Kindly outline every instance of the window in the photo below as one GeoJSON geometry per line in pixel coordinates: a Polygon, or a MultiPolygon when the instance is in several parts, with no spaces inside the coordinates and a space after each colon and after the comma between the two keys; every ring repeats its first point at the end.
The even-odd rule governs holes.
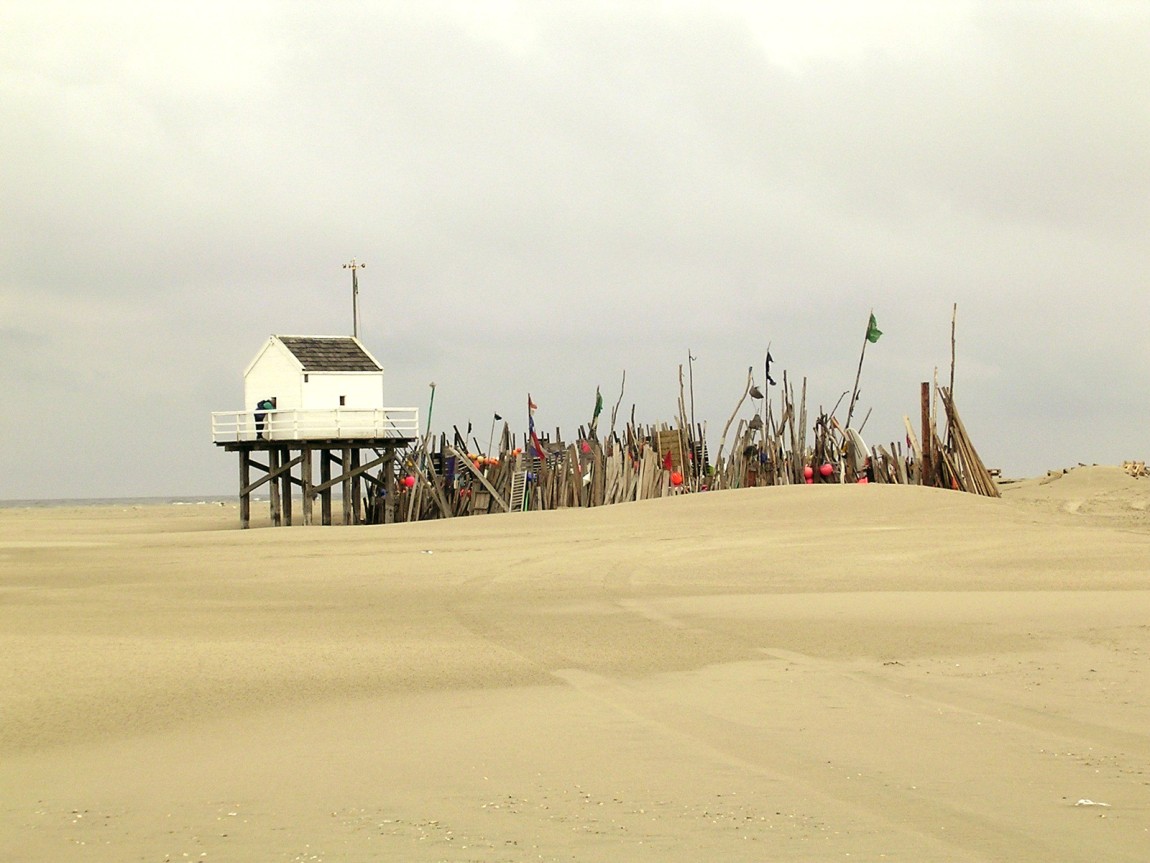
{"type": "Polygon", "coordinates": [[[346,406],[346,396],[344,395],[340,395],[339,398],[339,404],[341,407],[346,406]]]}

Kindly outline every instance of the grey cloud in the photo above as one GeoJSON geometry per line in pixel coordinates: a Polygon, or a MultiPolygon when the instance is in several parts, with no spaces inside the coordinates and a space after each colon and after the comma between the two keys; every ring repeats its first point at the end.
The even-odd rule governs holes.
{"type": "Polygon", "coordinates": [[[5,323],[3,384],[11,397],[7,423],[20,428],[79,400],[97,442],[87,471],[39,476],[36,443],[66,450],[76,436],[70,427],[24,438],[5,454],[10,498],[51,485],[63,494],[117,494],[115,430],[122,422],[189,455],[177,473],[141,464],[130,487],[164,493],[231,490],[233,467],[206,442],[207,412],[236,406],[242,369],[269,332],[341,332],[350,329],[347,275],[339,265],[354,256],[368,263],[362,281],[363,332],[386,366],[389,399],[421,406],[437,380],[436,418],[462,424],[516,408],[532,390],[547,426],[583,423],[597,384],[614,397],[622,369],[643,420],[671,419],[688,347],[696,354],[696,412],[718,429],[738,397],[747,366],[760,367],[767,342],[796,387],[808,377],[810,404],[829,407],[851,383],[868,310],[873,306],[887,335],[869,351],[862,389],[877,439],[901,437],[902,415],[917,410],[917,383],[948,364],[950,304],[959,302],[959,402],[977,442],[1006,470],[1032,473],[1061,462],[1126,458],[1150,416],[1126,391],[1150,369],[1136,321],[1145,317],[1148,112],[1141,52],[1150,23],[1137,9],[1102,17],[1083,5],[977,4],[943,49],[911,44],[817,56],[793,69],[777,64],[735,7],[673,12],[646,3],[627,13],[571,3],[520,7],[523,38],[512,39],[452,6],[342,3],[205,8],[206,21],[156,8],[119,32],[110,26],[129,17],[119,6],[53,34],[30,12],[3,50],[0,156],[16,169],[0,175],[0,273],[5,323]],[[1036,417],[1059,434],[1034,435],[1036,417]]]}

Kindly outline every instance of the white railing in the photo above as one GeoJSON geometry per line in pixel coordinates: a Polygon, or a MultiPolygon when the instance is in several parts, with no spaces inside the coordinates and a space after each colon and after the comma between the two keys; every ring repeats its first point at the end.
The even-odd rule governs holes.
{"type": "Polygon", "coordinates": [[[257,422],[255,411],[225,411],[211,413],[213,443],[225,443],[260,440],[287,441],[378,438],[401,439],[418,439],[418,408],[385,408],[379,409],[334,408],[330,409],[286,409],[261,412],[263,421],[257,422]]]}

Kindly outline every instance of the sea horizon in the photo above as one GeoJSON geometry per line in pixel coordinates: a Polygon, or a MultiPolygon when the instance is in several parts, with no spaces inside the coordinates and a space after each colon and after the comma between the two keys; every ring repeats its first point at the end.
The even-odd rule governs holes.
{"type": "Polygon", "coordinates": [[[0,509],[27,508],[91,507],[121,505],[212,505],[238,502],[238,497],[233,494],[225,495],[138,496],[75,498],[31,499],[0,499],[0,509]]]}

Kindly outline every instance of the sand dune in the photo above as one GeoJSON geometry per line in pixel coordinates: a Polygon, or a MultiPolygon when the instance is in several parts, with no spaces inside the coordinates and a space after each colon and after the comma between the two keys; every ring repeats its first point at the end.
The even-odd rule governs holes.
{"type": "Polygon", "coordinates": [[[894,486],[753,489],[604,508],[377,527],[238,531],[230,506],[0,511],[0,859],[18,861],[368,861],[670,860],[1143,861],[1150,843],[1150,481],[1100,466],[1008,485],[1003,500],[894,486]]]}

